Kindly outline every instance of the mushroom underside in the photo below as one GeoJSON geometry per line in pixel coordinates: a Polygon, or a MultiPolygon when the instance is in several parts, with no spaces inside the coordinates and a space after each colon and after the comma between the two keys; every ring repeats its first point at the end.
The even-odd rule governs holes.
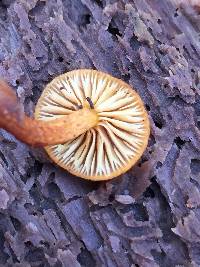
{"type": "Polygon", "coordinates": [[[37,119],[47,121],[65,116],[70,114],[75,110],[85,107],[94,109],[98,116],[98,124],[76,138],[61,144],[45,147],[51,158],[62,167],[74,174],[81,177],[89,179],[102,180],[112,178],[119,175],[124,172],[137,162],[146,147],[149,133],[149,126],[147,114],[140,98],[134,90],[127,84],[107,74],[91,70],[77,70],[62,75],[52,81],[45,89],[37,105],[35,115],[37,119]]]}

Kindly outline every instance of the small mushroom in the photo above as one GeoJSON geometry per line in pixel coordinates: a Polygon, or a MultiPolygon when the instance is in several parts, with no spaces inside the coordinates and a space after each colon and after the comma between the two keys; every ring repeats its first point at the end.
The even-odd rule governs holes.
{"type": "Polygon", "coordinates": [[[106,180],[120,175],[132,167],[139,159],[146,148],[148,141],[150,130],[148,116],[141,99],[137,93],[126,83],[105,73],[93,70],[75,70],[59,76],[46,86],[37,104],[35,112],[35,119],[30,118],[21,113],[16,97],[9,87],[4,84],[0,83],[0,111],[4,117],[0,119],[0,126],[13,134],[19,139],[31,145],[37,145],[44,146],[49,156],[59,165],[73,174],[86,179],[95,180],[106,180]]]}

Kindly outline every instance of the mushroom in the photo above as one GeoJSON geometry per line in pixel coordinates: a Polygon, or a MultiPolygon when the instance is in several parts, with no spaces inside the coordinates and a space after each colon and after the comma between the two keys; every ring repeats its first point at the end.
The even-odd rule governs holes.
{"type": "Polygon", "coordinates": [[[59,76],[47,85],[42,94],[36,106],[35,115],[35,120],[26,116],[20,111],[20,107],[13,92],[7,85],[1,83],[0,100],[0,112],[4,114],[4,119],[0,119],[0,127],[9,131],[22,141],[31,145],[44,146],[51,159],[63,168],[75,175],[86,179],[95,180],[105,180],[113,178],[122,174],[132,167],[140,158],[147,146],[150,130],[149,121],[148,116],[141,99],[137,93],[126,83],[105,73],[93,70],[87,70],[83,69],[69,72],[59,76]]]}

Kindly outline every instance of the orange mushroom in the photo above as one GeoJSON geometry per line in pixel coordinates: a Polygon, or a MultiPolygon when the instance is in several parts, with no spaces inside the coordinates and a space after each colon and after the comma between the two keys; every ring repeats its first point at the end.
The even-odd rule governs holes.
{"type": "Polygon", "coordinates": [[[47,85],[42,94],[37,104],[35,112],[35,119],[31,119],[22,113],[14,93],[7,85],[1,82],[0,87],[0,113],[4,115],[0,120],[0,127],[9,131],[24,142],[34,146],[44,146],[49,156],[59,165],[73,174],[86,179],[95,180],[105,180],[113,178],[125,172],[133,166],[141,156],[146,148],[148,141],[150,130],[148,116],[141,99],[137,93],[126,83],[105,73],[93,70],[75,70],[59,76],[47,85]]]}

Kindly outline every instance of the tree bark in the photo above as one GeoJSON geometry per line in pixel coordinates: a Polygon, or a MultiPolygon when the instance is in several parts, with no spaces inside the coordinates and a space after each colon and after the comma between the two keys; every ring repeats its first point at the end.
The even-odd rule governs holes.
{"type": "Polygon", "coordinates": [[[147,150],[138,165],[125,174],[109,182],[95,183],[76,178],[53,164],[41,149],[33,149],[21,143],[5,131],[0,130],[0,182],[0,265],[5,266],[77,266],[96,267],[105,266],[113,267],[184,266],[200,266],[199,214],[200,196],[200,47],[200,1],[172,0],[137,0],[125,1],[91,0],[9,1],[5,0],[0,2],[0,75],[15,88],[18,96],[28,116],[33,114],[34,107],[45,85],[58,75],[72,69],[89,68],[101,70],[128,82],[140,95],[145,103],[151,122],[151,136],[147,150]]]}

